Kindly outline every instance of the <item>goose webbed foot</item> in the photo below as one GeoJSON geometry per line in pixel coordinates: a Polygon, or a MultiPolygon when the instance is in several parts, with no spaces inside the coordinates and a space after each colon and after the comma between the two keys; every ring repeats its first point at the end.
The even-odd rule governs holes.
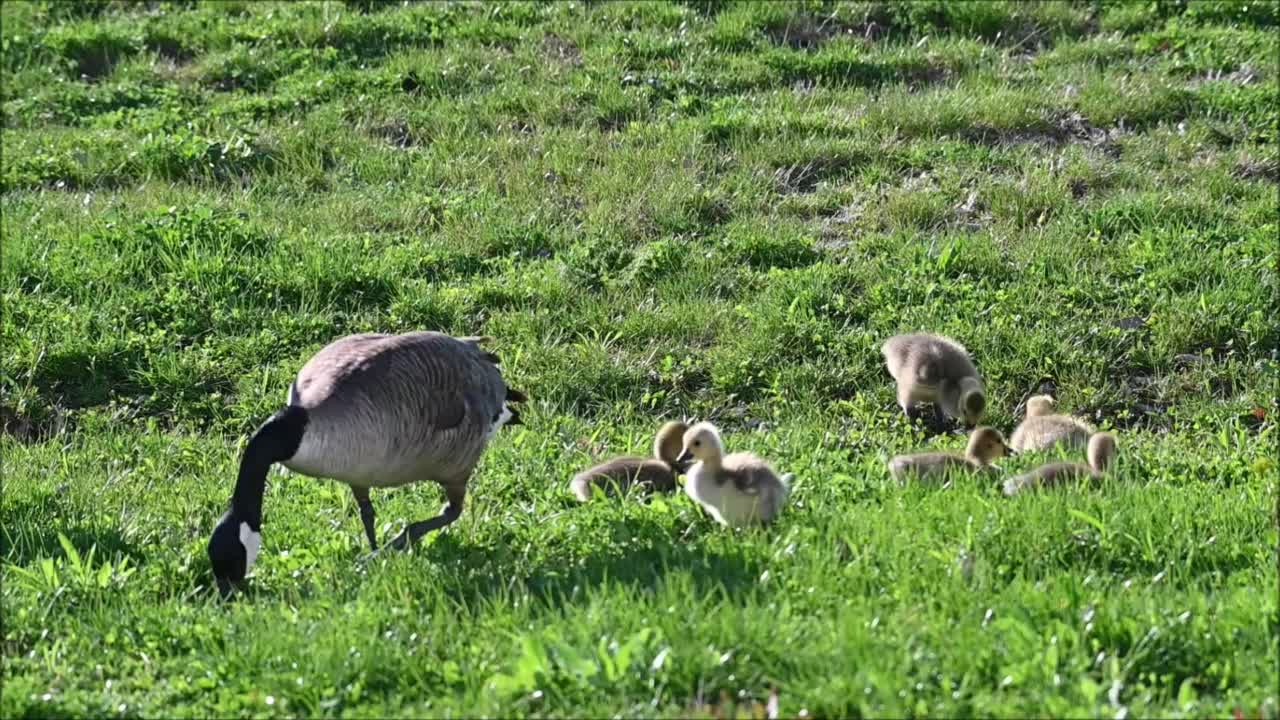
{"type": "Polygon", "coordinates": [[[429,532],[440,529],[450,524],[460,516],[462,509],[462,502],[450,502],[443,509],[440,515],[428,520],[411,523],[397,536],[386,544],[382,550],[403,550],[414,544],[421,537],[429,532]]]}

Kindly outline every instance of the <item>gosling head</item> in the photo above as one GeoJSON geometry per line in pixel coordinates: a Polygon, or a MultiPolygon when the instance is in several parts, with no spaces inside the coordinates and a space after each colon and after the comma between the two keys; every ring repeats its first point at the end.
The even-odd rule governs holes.
{"type": "Polygon", "coordinates": [[[1106,432],[1099,432],[1092,435],[1089,440],[1086,453],[1089,464],[1096,472],[1103,472],[1108,468],[1117,451],[1117,444],[1115,436],[1106,432]]]}
{"type": "Polygon", "coordinates": [[[671,421],[664,424],[655,436],[653,450],[655,458],[666,463],[681,472],[688,466],[678,461],[683,448],[683,437],[689,427],[684,423],[677,421],[671,421]]]}
{"type": "Polygon", "coordinates": [[[723,453],[723,445],[717,429],[710,422],[701,422],[688,429],[683,435],[683,450],[677,461],[681,463],[689,463],[695,461],[718,460],[723,453]]]}
{"type": "Polygon", "coordinates": [[[227,597],[235,586],[244,580],[255,560],[261,545],[260,520],[241,517],[233,507],[221,517],[210,538],[207,548],[207,552],[218,588],[223,597],[227,597]]]}
{"type": "Polygon", "coordinates": [[[1028,399],[1026,403],[1025,417],[1031,417],[1044,416],[1053,414],[1056,408],[1056,402],[1052,396],[1048,395],[1037,395],[1028,399]]]}
{"type": "Polygon", "coordinates": [[[996,429],[985,426],[979,426],[971,433],[966,450],[966,455],[984,465],[989,465],[992,461],[1009,454],[1009,450],[1001,434],[996,429]]]}
{"type": "Polygon", "coordinates": [[[965,377],[960,380],[959,389],[958,409],[965,424],[970,427],[977,426],[984,416],[986,407],[985,391],[980,380],[975,377],[965,377]]]}

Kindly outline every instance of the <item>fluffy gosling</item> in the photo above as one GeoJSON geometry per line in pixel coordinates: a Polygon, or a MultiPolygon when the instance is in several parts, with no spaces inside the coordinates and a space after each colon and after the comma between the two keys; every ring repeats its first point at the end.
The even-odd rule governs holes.
{"type": "Polygon", "coordinates": [[[1010,479],[1004,483],[1003,490],[1005,495],[1011,496],[1028,489],[1039,487],[1049,487],[1083,479],[1100,480],[1116,454],[1117,446],[1115,435],[1105,432],[1099,432],[1089,437],[1087,450],[1088,464],[1060,462],[1051,463],[1010,479]]]}
{"type": "Polygon", "coordinates": [[[916,403],[931,402],[935,407],[935,418],[941,420],[943,415],[960,419],[969,427],[976,426],[985,414],[986,400],[983,384],[967,350],[959,343],[943,336],[928,334],[910,334],[891,337],[881,348],[888,370],[896,382],[898,403],[910,419],[917,417],[916,403]]]}
{"type": "Polygon", "coordinates": [[[984,471],[992,467],[991,463],[996,459],[1008,454],[1008,449],[1002,435],[993,428],[982,426],[971,432],[965,453],[945,452],[927,452],[896,456],[888,462],[888,468],[892,477],[902,483],[913,477],[920,479],[941,479],[948,473],[954,471],[984,471]]]}
{"type": "Polygon", "coordinates": [[[606,495],[612,492],[623,494],[632,486],[640,486],[648,490],[669,491],[676,488],[676,475],[686,468],[677,460],[683,448],[683,436],[688,428],[684,422],[672,421],[663,425],[654,438],[652,458],[632,457],[617,457],[598,464],[575,475],[570,483],[570,489],[577,499],[583,502],[589,501],[597,488],[606,495]]]}
{"type": "Polygon", "coordinates": [[[685,492],[723,526],[738,527],[767,524],[777,516],[789,495],[790,474],[779,477],[766,461],[751,453],[741,452],[725,455],[722,441],[717,429],[711,423],[703,422],[695,425],[684,434],[681,461],[697,460],[688,471],[685,492]]]}
{"type": "Polygon", "coordinates": [[[1082,448],[1086,446],[1090,437],[1094,432],[1094,428],[1076,418],[1067,415],[1055,413],[1055,402],[1052,397],[1045,395],[1037,395],[1028,400],[1025,418],[1014,431],[1010,437],[1010,445],[1015,452],[1027,452],[1047,449],[1060,444],[1073,448],[1082,448]]]}

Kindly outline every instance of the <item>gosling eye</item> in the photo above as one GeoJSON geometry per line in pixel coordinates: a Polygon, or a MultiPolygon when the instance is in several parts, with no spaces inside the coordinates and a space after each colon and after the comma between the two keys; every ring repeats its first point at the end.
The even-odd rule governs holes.
{"type": "Polygon", "coordinates": [[[701,441],[699,440],[695,440],[693,444],[694,447],[700,447],[701,445],[701,441]]]}

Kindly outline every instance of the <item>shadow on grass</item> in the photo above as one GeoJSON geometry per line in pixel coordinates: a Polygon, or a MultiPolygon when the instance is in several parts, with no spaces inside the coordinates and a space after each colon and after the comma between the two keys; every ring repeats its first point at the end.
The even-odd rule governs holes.
{"type": "Polygon", "coordinates": [[[523,586],[533,596],[553,606],[580,592],[605,583],[624,585],[636,590],[656,590],[672,572],[687,573],[699,595],[719,588],[728,593],[754,585],[764,568],[760,561],[732,548],[719,549],[690,544],[687,539],[673,534],[668,526],[651,519],[632,518],[611,528],[608,538],[599,543],[601,549],[584,558],[558,562],[555,554],[547,553],[531,568],[517,568],[503,562],[496,548],[517,546],[524,540],[504,529],[496,539],[490,534],[485,544],[477,544],[456,533],[446,533],[419,551],[426,562],[449,563],[452,571],[444,586],[447,592],[467,602],[487,598],[508,588],[523,586]]]}
{"type": "MultiPolygon", "coordinates": [[[[732,594],[755,585],[764,568],[759,559],[753,558],[734,546],[724,549],[697,547],[656,520],[632,519],[614,526],[598,546],[605,548],[588,556],[565,559],[553,552],[543,553],[531,564],[508,551],[527,543],[529,539],[503,527],[495,533],[492,528],[480,536],[454,530],[423,538],[412,552],[414,562],[446,569],[441,585],[444,592],[468,606],[521,588],[550,607],[556,607],[590,589],[606,583],[643,591],[657,590],[671,573],[680,573],[682,583],[691,579],[696,593],[703,595],[716,591],[732,594]]],[[[251,580],[235,594],[251,602],[272,601],[279,598],[284,589],[264,588],[251,580]]],[[[215,594],[207,561],[196,561],[193,580],[208,593],[215,594]]],[[[379,572],[376,563],[367,568],[371,577],[379,572]]],[[[705,532],[721,532],[707,521],[705,532]]],[[[351,573],[358,573],[357,563],[353,563],[351,573]]]]}
{"type": "Polygon", "coordinates": [[[58,538],[59,534],[63,534],[84,558],[91,548],[97,547],[96,557],[127,556],[136,563],[142,560],[144,554],[115,528],[79,523],[67,523],[65,519],[76,514],[57,493],[48,492],[5,505],[0,511],[0,561],[20,567],[27,566],[42,558],[65,557],[65,552],[58,538]]]}

